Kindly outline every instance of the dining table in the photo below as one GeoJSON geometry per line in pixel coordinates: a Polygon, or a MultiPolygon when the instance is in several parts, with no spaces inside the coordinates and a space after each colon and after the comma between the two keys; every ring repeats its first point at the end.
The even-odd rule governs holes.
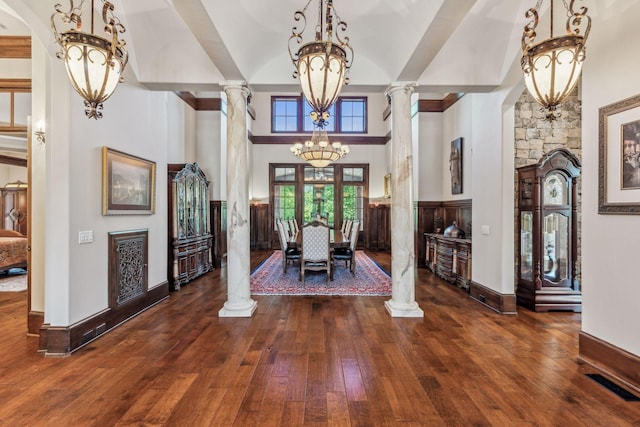
{"type": "MultiPolygon", "coordinates": [[[[348,248],[350,244],[350,241],[347,235],[344,235],[341,230],[330,229],[330,236],[329,236],[331,248],[348,248]]],[[[293,249],[299,249],[302,245],[302,229],[292,235],[288,241],[287,247],[293,249]]]]}

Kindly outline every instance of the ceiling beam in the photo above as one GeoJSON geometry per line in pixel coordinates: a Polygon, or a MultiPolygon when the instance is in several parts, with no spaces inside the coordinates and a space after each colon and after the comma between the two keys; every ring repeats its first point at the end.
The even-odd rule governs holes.
{"type": "Polygon", "coordinates": [[[31,59],[31,36],[0,36],[0,58],[9,59],[31,59]]]}

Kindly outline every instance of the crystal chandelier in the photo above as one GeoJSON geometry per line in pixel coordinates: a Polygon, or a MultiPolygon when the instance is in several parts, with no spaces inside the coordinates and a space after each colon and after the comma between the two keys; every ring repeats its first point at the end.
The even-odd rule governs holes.
{"type": "Polygon", "coordinates": [[[125,47],[125,41],[118,38],[118,34],[124,32],[125,28],[113,14],[114,6],[109,1],[103,0],[102,16],[106,37],[95,35],[93,22],[94,0],[91,0],[90,19],[91,33],[82,32],[82,9],[86,0],[69,0],[70,6],[68,12],[62,11],[62,4],[55,5],[55,12],[51,17],[51,27],[56,41],[60,46],[60,50],[56,56],[64,61],[70,81],[74,89],[84,98],[86,117],[97,119],[102,118],[103,102],[109,98],[116,88],[118,83],[125,81],[121,75],[128,61],[128,53],[125,47]],[[60,32],[56,26],[56,17],[63,25],[76,26],[60,32]]]}
{"type": "Polygon", "coordinates": [[[551,0],[550,21],[550,38],[535,44],[535,39],[540,7],[543,0],[538,0],[536,6],[528,10],[524,16],[533,19],[524,28],[522,40],[523,55],[521,59],[521,64],[527,89],[536,100],[546,111],[545,120],[550,121],[556,120],[559,116],[558,107],[574,89],[578,81],[585,56],[585,46],[591,25],[591,20],[587,14],[587,8],[582,7],[578,12],[574,11],[574,0],[570,1],[569,5],[563,0],[564,5],[567,11],[566,34],[554,38],[553,29],[553,8],[554,0],[551,0]]]}
{"type": "Polygon", "coordinates": [[[306,18],[305,14],[312,0],[309,0],[302,11],[296,11],[294,15],[295,24],[289,39],[289,53],[296,70],[293,74],[294,78],[299,76],[303,94],[313,109],[311,116],[315,123],[321,127],[328,119],[328,109],[334,103],[344,84],[348,84],[348,74],[353,58],[353,50],[350,45],[348,37],[340,37],[347,30],[347,24],[341,20],[335,11],[332,0],[318,0],[318,21],[315,27],[315,39],[310,42],[303,44],[303,34],[306,28],[306,18]]]}
{"type": "Polygon", "coordinates": [[[327,132],[322,128],[317,128],[313,131],[311,139],[305,142],[305,144],[297,143],[290,147],[291,152],[297,157],[308,162],[308,163],[317,168],[322,168],[326,167],[332,162],[346,156],[350,152],[349,147],[338,142],[329,143],[327,132]]]}

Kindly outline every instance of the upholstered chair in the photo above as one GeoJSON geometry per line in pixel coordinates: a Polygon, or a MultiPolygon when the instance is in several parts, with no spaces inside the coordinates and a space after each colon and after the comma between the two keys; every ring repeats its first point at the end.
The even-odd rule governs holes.
{"type": "Polygon", "coordinates": [[[355,275],[356,259],[356,250],[359,233],[359,229],[360,221],[353,221],[351,228],[350,240],[349,244],[349,248],[335,248],[333,255],[333,259],[337,261],[345,261],[345,266],[350,267],[351,274],[355,275]]]}
{"type": "Polygon", "coordinates": [[[332,263],[330,245],[330,234],[329,227],[321,222],[317,221],[313,221],[302,226],[302,244],[300,274],[300,278],[304,285],[306,270],[319,271],[326,271],[326,276],[327,284],[332,277],[331,272],[331,265],[332,263]]]}
{"type": "Polygon", "coordinates": [[[300,258],[300,252],[298,249],[290,248],[288,246],[288,241],[289,239],[287,231],[285,229],[283,221],[277,219],[277,225],[282,254],[283,273],[286,273],[288,266],[290,262],[299,262],[300,258]]]}

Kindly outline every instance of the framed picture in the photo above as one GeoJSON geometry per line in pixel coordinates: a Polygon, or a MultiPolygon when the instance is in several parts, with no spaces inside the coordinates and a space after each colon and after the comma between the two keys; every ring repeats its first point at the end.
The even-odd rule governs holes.
{"type": "Polygon", "coordinates": [[[153,214],[155,210],[155,186],[156,166],[155,162],[150,161],[109,148],[105,146],[102,151],[103,170],[102,185],[102,215],[140,214],[153,214]]]}
{"type": "Polygon", "coordinates": [[[605,106],[599,109],[599,208],[598,214],[626,214],[633,215],[640,214],[640,95],[605,106]]]}
{"type": "Polygon", "coordinates": [[[451,178],[451,190],[452,194],[461,194],[463,190],[462,184],[463,180],[462,159],[462,146],[463,138],[457,138],[451,142],[451,146],[449,162],[449,167],[451,178]]]}
{"type": "Polygon", "coordinates": [[[384,176],[384,197],[386,198],[390,198],[391,196],[391,174],[389,173],[384,176]]]}

